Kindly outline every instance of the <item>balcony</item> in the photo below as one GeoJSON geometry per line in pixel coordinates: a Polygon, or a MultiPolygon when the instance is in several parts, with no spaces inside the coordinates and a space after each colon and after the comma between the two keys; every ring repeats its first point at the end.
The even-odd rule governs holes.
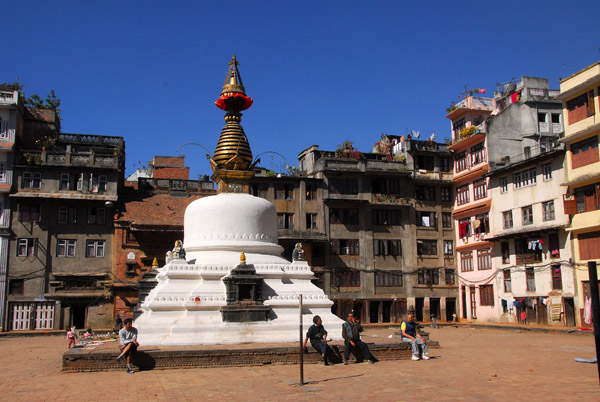
{"type": "Polygon", "coordinates": [[[93,151],[87,152],[55,151],[42,151],[37,149],[33,150],[23,150],[15,159],[15,164],[20,165],[59,166],[89,167],[94,168],[119,169],[119,159],[117,155],[111,154],[98,154],[93,151]]]}
{"type": "Polygon", "coordinates": [[[58,134],[58,143],[66,143],[76,145],[78,144],[83,145],[87,145],[91,146],[95,145],[112,146],[116,147],[123,146],[124,142],[123,137],[105,136],[92,135],[78,134],[58,134]]]}
{"type": "Polygon", "coordinates": [[[559,102],[559,98],[560,90],[555,90],[536,88],[529,88],[523,95],[522,101],[527,102],[533,102],[554,101],[559,102]]]}
{"type": "Polygon", "coordinates": [[[18,101],[18,91],[0,91],[0,105],[16,105],[18,101]]]}
{"type": "Polygon", "coordinates": [[[209,191],[210,192],[214,191],[214,182],[208,180],[204,181],[189,180],[171,179],[145,178],[138,178],[138,188],[142,190],[162,191],[169,192],[175,195],[177,193],[185,194],[190,193],[197,193],[209,191]]]}

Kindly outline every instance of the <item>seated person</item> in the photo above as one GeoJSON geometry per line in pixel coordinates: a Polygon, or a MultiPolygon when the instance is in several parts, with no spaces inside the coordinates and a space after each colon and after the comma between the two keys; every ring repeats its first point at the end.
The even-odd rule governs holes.
{"type": "Polygon", "coordinates": [[[303,347],[306,348],[307,342],[309,339],[312,347],[319,352],[320,352],[325,366],[332,365],[330,358],[331,351],[327,344],[327,331],[323,328],[321,317],[317,315],[313,317],[313,321],[314,325],[309,328],[307,332],[303,347]]]}
{"type": "Polygon", "coordinates": [[[347,321],[343,325],[342,335],[344,339],[345,346],[344,355],[344,364],[347,365],[351,348],[354,348],[359,350],[363,358],[366,358],[368,363],[372,364],[374,363],[374,359],[369,350],[367,344],[361,341],[360,334],[363,330],[358,320],[355,320],[353,313],[349,313],[347,321]]]}
{"type": "Polygon", "coordinates": [[[124,322],[124,326],[119,332],[120,347],[121,353],[116,359],[118,363],[123,357],[126,357],[126,361],[127,373],[131,374],[135,372],[131,369],[130,361],[131,355],[135,353],[139,344],[137,341],[138,330],[132,326],[133,319],[127,318],[124,322]]]}
{"type": "Polygon", "coordinates": [[[428,353],[428,349],[426,344],[426,340],[419,334],[417,329],[417,325],[414,321],[414,318],[412,314],[409,314],[406,320],[402,323],[401,328],[402,341],[410,344],[412,348],[412,360],[420,360],[420,353],[419,348],[421,347],[423,351],[422,355],[422,359],[426,360],[429,359],[428,353]]]}

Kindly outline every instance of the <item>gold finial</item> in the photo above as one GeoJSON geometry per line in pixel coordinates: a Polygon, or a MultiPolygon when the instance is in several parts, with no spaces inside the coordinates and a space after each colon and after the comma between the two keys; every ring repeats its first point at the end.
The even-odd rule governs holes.
{"type": "Polygon", "coordinates": [[[244,265],[246,264],[246,257],[244,252],[242,250],[240,257],[240,263],[244,265]]]}
{"type": "Polygon", "coordinates": [[[157,258],[155,257],[153,260],[152,265],[152,269],[156,269],[159,265],[157,258]]]}
{"type": "Polygon", "coordinates": [[[221,95],[228,93],[240,93],[245,95],[245,89],[243,85],[242,80],[238,67],[239,63],[236,58],[235,53],[229,63],[230,66],[226,78],[222,91],[221,95]]]}

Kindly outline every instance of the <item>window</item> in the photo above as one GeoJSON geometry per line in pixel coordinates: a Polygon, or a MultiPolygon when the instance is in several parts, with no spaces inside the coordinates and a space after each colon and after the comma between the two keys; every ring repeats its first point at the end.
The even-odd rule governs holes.
{"type": "Polygon", "coordinates": [[[58,214],[58,223],[61,224],[65,224],[69,223],[73,224],[77,223],[77,211],[76,207],[59,207],[58,214]]]}
{"type": "Polygon", "coordinates": [[[481,285],[479,286],[480,298],[480,305],[483,306],[494,306],[494,296],[493,285],[481,285]]]}
{"type": "Polygon", "coordinates": [[[552,276],[552,282],[553,290],[562,290],[562,279],[561,266],[559,265],[553,265],[551,266],[552,276]]]}
{"type": "Polygon", "coordinates": [[[453,256],[453,240],[444,240],[444,255],[447,256],[453,256]]]}
{"type": "Polygon", "coordinates": [[[335,239],[330,242],[332,254],[337,255],[359,255],[359,240],[349,239],[335,239]]]}
{"type": "Polygon", "coordinates": [[[509,264],[510,262],[509,242],[505,241],[503,242],[501,242],[501,250],[502,264],[509,264]]]}
{"type": "Polygon", "coordinates": [[[82,191],[83,189],[84,174],[82,173],[80,173],[77,180],[76,187],[77,191],[82,191]]]}
{"type": "Polygon", "coordinates": [[[563,131],[562,129],[561,118],[561,114],[557,113],[553,113],[551,114],[552,124],[552,132],[555,133],[559,133],[563,131]]]}
{"type": "Polygon", "coordinates": [[[358,181],[355,179],[329,179],[329,194],[343,194],[354,195],[358,194],[358,181]]]}
{"type": "Polygon", "coordinates": [[[325,264],[325,249],[324,245],[320,244],[317,244],[313,243],[311,249],[311,258],[312,256],[311,262],[313,266],[324,266],[325,264]]]}
{"type": "Polygon", "coordinates": [[[478,200],[486,197],[487,195],[487,187],[486,180],[485,178],[483,179],[477,180],[473,182],[473,188],[474,200],[478,200]]]}
{"type": "Polygon", "coordinates": [[[600,259],[600,232],[595,232],[585,233],[577,235],[579,247],[579,259],[581,260],[600,259]]]}
{"type": "Polygon", "coordinates": [[[471,148],[471,152],[472,164],[470,165],[474,166],[480,163],[485,162],[485,150],[484,143],[481,143],[471,148]]]}
{"type": "Polygon", "coordinates": [[[268,188],[269,188],[268,184],[253,184],[252,187],[252,192],[255,197],[259,197],[265,199],[267,199],[268,195],[268,188]]]}
{"type": "Polygon", "coordinates": [[[455,138],[459,136],[459,133],[461,129],[465,127],[466,123],[464,118],[461,118],[461,119],[453,123],[453,129],[455,136],[455,138]]]}
{"type": "Polygon", "coordinates": [[[461,266],[461,271],[464,272],[474,271],[473,262],[473,256],[472,252],[465,252],[460,254],[461,266]]]}
{"type": "Polygon", "coordinates": [[[434,156],[416,155],[414,159],[415,165],[415,170],[419,170],[420,169],[424,170],[433,171],[434,169],[434,156]]]}
{"type": "Polygon", "coordinates": [[[6,121],[1,121],[0,119],[0,140],[4,140],[8,139],[8,122],[6,121]]]}
{"type": "Polygon", "coordinates": [[[401,225],[401,214],[400,210],[386,209],[374,209],[372,213],[373,221],[373,225],[401,225]]]}
{"type": "Polygon", "coordinates": [[[587,212],[596,210],[600,209],[600,182],[599,184],[582,187],[578,188],[575,192],[575,196],[577,208],[577,213],[587,212]]]}
{"type": "Polygon", "coordinates": [[[501,193],[507,193],[508,191],[508,178],[506,177],[501,177],[500,180],[500,189],[501,193]]]}
{"type": "Polygon", "coordinates": [[[358,209],[354,208],[331,208],[329,218],[330,216],[330,224],[358,225],[359,219],[358,209]]]}
{"type": "Polygon", "coordinates": [[[552,179],[552,167],[551,163],[549,163],[543,165],[543,179],[544,181],[548,181],[552,179]]]}
{"type": "Polygon", "coordinates": [[[491,248],[486,248],[488,249],[482,249],[477,251],[478,266],[478,270],[487,270],[492,268],[491,255],[491,248]]]}
{"type": "Polygon", "coordinates": [[[526,146],[525,145],[523,154],[525,159],[527,159],[531,158],[532,154],[531,153],[531,148],[530,146],[526,146]]]}
{"type": "Polygon", "coordinates": [[[400,194],[401,190],[401,185],[400,180],[396,179],[373,179],[372,184],[372,194],[400,194]]]}
{"type": "Polygon", "coordinates": [[[437,240],[426,240],[422,239],[424,240],[417,240],[417,253],[419,256],[424,255],[436,255],[438,254],[437,249],[437,240]]]}
{"type": "Polygon", "coordinates": [[[461,205],[465,204],[469,202],[469,185],[467,184],[462,186],[457,187],[456,192],[457,190],[457,205],[461,205]]]}
{"type": "Polygon", "coordinates": [[[24,189],[40,189],[41,187],[41,173],[39,172],[24,172],[22,178],[22,183],[21,187],[24,189]]]}
{"type": "Polygon", "coordinates": [[[522,208],[522,224],[524,225],[528,225],[533,224],[533,210],[531,205],[522,208]]]}
{"type": "Polygon", "coordinates": [[[515,174],[513,182],[514,184],[514,188],[516,189],[528,186],[536,185],[536,169],[528,169],[530,170],[523,171],[515,174]]]}
{"type": "Polygon", "coordinates": [[[450,170],[450,161],[448,157],[440,157],[439,162],[440,160],[440,171],[445,172],[449,172],[450,170]]]}
{"type": "Polygon", "coordinates": [[[90,174],[90,176],[88,184],[88,191],[93,193],[104,192],[106,191],[107,187],[107,176],[105,175],[100,175],[90,174]]]}
{"type": "Polygon", "coordinates": [[[60,175],[59,190],[70,190],[70,174],[63,173],[60,175]]]}
{"type": "Polygon", "coordinates": [[[0,162],[0,181],[5,181],[6,179],[6,173],[5,166],[4,162],[0,162]]]}
{"type": "Polygon", "coordinates": [[[480,235],[485,233],[489,233],[489,220],[488,213],[483,213],[485,214],[480,214],[475,216],[475,221],[473,222],[474,230],[475,234],[476,234],[480,235]]]}
{"type": "Polygon", "coordinates": [[[420,201],[435,201],[435,187],[429,186],[415,186],[415,198],[420,201]]]}
{"type": "Polygon", "coordinates": [[[76,240],[71,240],[59,239],[57,242],[57,246],[56,257],[75,257],[76,247],[76,240]]]}
{"type": "Polygon", "coordinates": [[[550,258],[560,258],[560,248],[559,237],[557,233],[550,233],[548,236],[548,247],[550,254],[550,258]]]}
{"type": "Polygon", "coordinates": [[[555,218],[554,204],[553,200],[551,201],[543,202],[542,205],[543,209],[544,221],[554,220],[555,218]]]}
{"type": "Polygon", "coordinates": [[[402,256],[402,251],[401,240],[392,240],[386,239],[384,240],[380,239],[374,239],[374,256],[402,256]]]}
{"type": "Polygon", "coordinates": [[[594,99],[592,90],[566,102],[567,107],[568,119],[568,124],[571,125],[577,122],[587,118],[595,114],[594,99]]]}
{"type": "Polygon", "coordinates": [[[515,243],[516,265],[522,265],[528,263],[537,263],[542,262],[542,247],[541,238],[526,238],[522,239],[516,239],[515,243]]]}
{"type": "Polygon", "coordinates": [[[436,267],[431,269],[419,269],[418,272],[418,284],[424,284],[428,285],[439,284],[439,271],[436,267]]]}
{"type": "Polygon", "coordinates": [[[450,213],[443,212],[442,215],[442,227],[447,228],[451,228],[452,226],[452,214],[450,213]]]}
{"type": "Polygon", "coordinates": [[[526,268],[526,287],[528,291],[534,291],[536,290],[535,277],[535,273],[534,268],[526,268]]]}
{"type": "Polygon", "coordinates": [[[306,229],[317,229],[317,214],[313,213],[307,213],[306,216],[306,229]]]}
{"type": "Polygon", "coordinates": [[[360,271],[348,270],[333,270],[331,273],[331,287],[361,287],[360,278],[360,271]]]}
{"type": "Polygon", "coordinates": [[[294,214],[292,213],[279,213],[277,214],[278,222],[278,229],[294,229],[294,214]]]}
{"type": "Polygon", "coordinates": [[[17,244],[17,256],[22,257],[32,256],[36,256],[37,252],[38,240],[35,238],[19,238],[17,244]]]}
{"type": "Polygon", "coordinates": [[[502,213],[503,215],[503,225],[504,229],[509,229],[513,227],[513,222],[512,211],[506,211],[502,213]]]}
{"type": "Polygon", "coordinates": [[[572,162],[572,167],[573,169],[588,165],[599,161],[598,142],[598,136],[594,134],[594,136],[584,140],[571,144],[572,162]]]}
{"type": "Polygon", "coordinates": [[[9,284],[9,294],[14,295],[23,295],[24,293],[24,279],[10,279],[9,284]]]}
{"type": "Polygon", "coordinates": [[[19,214],[19,222],[41,222],[40,204],[18,204],[19,214]]]}
{"type": "Polygon", "coordinates": [[[471,219],[469,216],[468,218],[464,218],[459,220],[459,238],[463,238],[467,237],[471,235],[471,219]]]}
{"type": "Polygon", "coordinates": [[[87,223],[90,224],[105,224],[105,208],[101,208],[92,207],[88,208],[88,216],[87,223]]]}
{"type": "Polygon", "coordinates": [[[416,226],[419,227],[429,227],[436,228],[437,226],[437,220],[436,213],[434,212],[416,211],[416,226]]]}
{"type": "Polygon", "coordinates": [[[455,168],[457,173],[466,170],[468,166],[467,165],[467,161],[466,152],[462,152],[455,157],[455,168]]]}
{"type": "Polygon", "coordinates": [[[402,287],[403,285],[402,271],[398,270],[393,271],[375,271],[375,287],[402,287]]]}
{"type": "Polygon", "coordinates": [[[547,113],[538,113],[538,126],[539,132],[548,132],[549,130],[549,128],[547,120],[547,113]]]}
{"type": "Polygon", "coordinates": [[[97,258],[104,257],[105,247],[105,241],[103,240],[87,240],[86,247],[86,257],[95,257],[97,258]]]}
{"type": "Polygon", "coordinates": [[[277,200],[293,200],[294,198],[294,190],[293,185],[276,185],[275,188],[275,197],[273,197],[277,200]]]}
{"type": "Polygon", "coordinates": [[[453,269],[445,269],[445,281],[447,285],[454,284],[455,284],[455,270],[453,269]]]}
{"type": "Polygon", "coordinates": [[[510,269],[507,269],[503,270],[503,276],[504,288],[505,292],[512,292],[511,273],[510,269]]]}
{"type": "Polygon", "coordinates": [[[306,188],[306,200],[316,200],[317,198],[317,187],[313,185],[307,185],[306,188]]]}
{"type": "Polygon", "coordinates": [[[452,192],[451,188],[447,187],[441,187],[440,190],[440,198],[442,202],[451,202],[452,200],[452,192]]]}

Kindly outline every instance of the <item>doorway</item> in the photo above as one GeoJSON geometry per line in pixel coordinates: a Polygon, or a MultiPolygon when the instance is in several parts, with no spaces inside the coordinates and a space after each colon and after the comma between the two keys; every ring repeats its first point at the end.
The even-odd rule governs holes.
{"type": "Polygon", "coordinates": [[[456,312],[456,299],[454,298],[446,298],[446,322],[450,322],[454,320],[453,316],[456,312]]]}
{"type": "Polygon", "coordinates": [[[379,323],[379,319],[380,301],[370,301],[369,304],[369,322],[372,323],[379,323]]]}
{"type": "Polygon", "coordinates": [[[441,303],[439,298],[430,298],[430,315],[434,317],[438,320],[442,319],[441,318],[440,313],[441,315],[441,303]]]}
{"type": "Polygon", "coordinates": [[[417,322],[422,322],[423,320],[424,299],[425,298],[416,298],[415,301],[415,313],[416,317],[415,317],[417,322]]]}
{"type": "Polygon", "coordinates": [[[565,325],[568,327],[576,327],[575,312],[574,299],[572,298],[564,298],[564,311],[565,325]]]}
{"type": "Polygon", "coordinates": [[[72,312],[72,316],[71,325],[76,327],[82,329],[86,327],[85,321],[86,315],[86,307],[84,306],[72,306],[71,310],[72,312]]]}
{"type": "Polygon", "coordinates": [[[471,319],[477,319],[476,304],[476,290],[475,286],[470,286],[469,291],[470,289],[470,295],[471,315],[471,319]]]}
{"type": "Polygon", "coordinates": [[[467,306],[466,287],[462,285],[461,289],[462,309],[462,317],[463,319],[467,319],[467,306]]]}

